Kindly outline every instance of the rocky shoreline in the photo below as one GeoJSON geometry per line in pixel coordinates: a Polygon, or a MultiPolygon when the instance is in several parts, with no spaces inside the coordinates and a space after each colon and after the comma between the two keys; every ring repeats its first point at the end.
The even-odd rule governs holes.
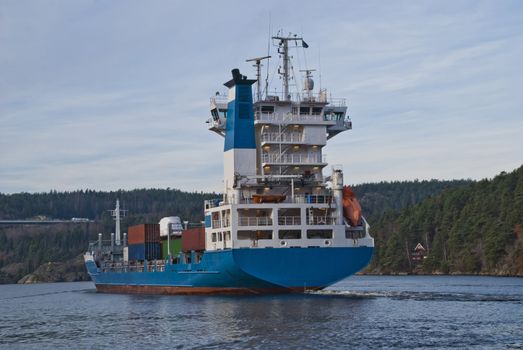
{"type": "Polygon", "coordinates": [[[17,281],[18,284],[46,283],[55,282],[66,282],[89,281],[90,278],[86,271],[82,254],[73,259],[62,262],[49,262],[39,266],[36,270],[31,273],[26,275],[17,281]]]}
{"type": "MultiPolygon", "coordinates": [[[[66,282],[89,281],[90,279],[84,264],[83,256],[81,254],[74,258],[61,262],[48,262],[39,266],[36,270],[20,278],[15,275],[6,276],[0,280],[0,284],[10,284],[14,283],[23,284],[41,283],[66,282]]],[[[429,273],[419,270],[415,270],[410,272],[404,271],[379,271],[374,269],[357,273],[357,275],[374,276],[412,276],[416,275],[421,276],[481,276],[504,277],[523,277],[523,274],[516,272],[516,273],[501,269],[494,272],[485,272],[475,273],[456,271],[445,273],[440,271],[436,271],[429,273]]]]}

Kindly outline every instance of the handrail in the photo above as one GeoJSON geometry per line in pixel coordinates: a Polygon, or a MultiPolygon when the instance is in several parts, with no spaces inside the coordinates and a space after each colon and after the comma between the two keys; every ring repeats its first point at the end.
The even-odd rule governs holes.
{"type": "Polygon", "coordinates": [[[301,225],[301,217],[299,216],[278,216],[278,224],[281,225],[301,225]]]}
{"type": "Polygon", "coordinates": [[[272,218],[270,217],[247,217],[243,216],[245,217],[238,217],[238,225],[241,226],[271,226],[272,224],[272,218]]]}
{"type": "Polygon", "coordinates": [[[261,134],[261,141],[264,142],[301,142],[302,140],[303,135],[304,134],[295,132],[286,134],[284,133],[271,132],[268,132],[261,134]]]}
{"type": "Polygon", "coordinates": [[[333,203],[333,196],[331,195],[320,195],[308,194],[306,195],[295,195],[296,204],[297,203],[305,203],[322,204],[326,204],[333,203]]]}
{"type": "Polygon", "coordinates": [[[279,154],[267,153],[262,155],[262,163],[278,163],[301,164],[309,164],[326,163],[326,156],[318,154],[314,155],[308,154],[279,154]]]}
{"type": "Polygon", "coordinates": [[[324,121],[323,116],[319,114],[317,115],[296,114],[290,113],[265,113],[255,112],[255,120],[270,122],[283,122],[290,123],[295,122],[308,121],[319,122],[324,121]]]}
{"type": "Polygon", "coordinates": [[[221,222],[221,220],[212,220],[212,226],[213,230],[215,228],[220,228],[222,227],[221,222]]]}
{"type": "Polygon", "coordinates": [[[322,216],[310,216],[308,219],[308,224],[311,225],[332,225],[336,224],[336,218],[327,216],[328,217],[322,216]]]}
{"type": "MultiPolygon", "coordinates": [[[[335,98],[329,97],[326,91],[322,90],[321,92],[317,93],[311,93],[307,92],[303,93],[290,93],[291,97],[291,101],[296,102],[302,102],[306,103],[311,102],[327,103],[329,105],[342,107],[346,106],[346,98],[335,98]]],[[[274,102],[278,100],[284,100],[284,92],[280,91],[271,91],[269,96],[268,96],[256,101],[263,102],[263,101],[270,102],[274,102]]]]}

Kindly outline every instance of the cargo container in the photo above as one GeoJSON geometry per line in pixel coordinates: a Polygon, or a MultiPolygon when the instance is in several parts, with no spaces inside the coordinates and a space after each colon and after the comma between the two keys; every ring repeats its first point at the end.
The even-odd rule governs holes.
{"type": "Polygon", "coordinates": [[[161,247],[160,243],[143,243],[141,244],[133,244],[128,246],[128,256],[129,260],[150,260],[161,259],[161,247]]]}
{"type": "Polygon", "coordinates": [[[194,250],[196,251],[205,250],[205,227],[196,227],[198,228],[193,228],[182,231],[182,251],[186,252],[189,251],[194,250]]]}
{"type": "MultiPolygon", "coordinates": [[[[176,257],[181,250],[182,243],[182,239],[178,237],[175,238],[171,236],[170,240],[169,240],[171,256],[176,257]]],[[[168,242],[167,237],[162,237],[162,243],[161,241],[162,251],[162,257],[163,259],[167,259],[168,255],[168,242]]]]}
{"type": "Polygon", "coordinates": [[[160,237],[159,224],[141,224],[137,225],[128,227],[128,245],[134,244],[155,243],[160,243],[160,237]]]}

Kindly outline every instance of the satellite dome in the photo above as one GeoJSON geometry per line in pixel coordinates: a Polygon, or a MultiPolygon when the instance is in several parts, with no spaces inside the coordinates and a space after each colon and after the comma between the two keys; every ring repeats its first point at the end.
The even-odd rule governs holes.
{"type": "Polygon", "coordinates": [[[159,222],[160,230],[160,236],[162,237],[166,237],[169,235],[173,236],[171,235],[181,236],[182,231],[183,229],[182,225],[181,220],[179,217],[175,216],[170,216],[172,217],[166,217],[162,218],[159,222]]]}

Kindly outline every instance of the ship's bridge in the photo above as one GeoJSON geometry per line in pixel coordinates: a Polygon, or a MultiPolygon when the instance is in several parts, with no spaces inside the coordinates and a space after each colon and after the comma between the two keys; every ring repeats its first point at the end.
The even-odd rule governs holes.
{"type": "MultiPolygon", "coordinates": [[[[291,100],[287,101],[281,100],[279,94],[269,95],[259,100],[255,100],[254,106],[255,118],[255,124],[306,124],[327,125],[327,138],[329,139],[341,132],[352,129],[352,123],[347,113],[346,99],[338,98],[328,98],[326,92],[321,92],[317,94],[299,93],[291,94],[291,100]],[[275,113],[275,110],[285,110],[286,112],[275,113]],[[288,106],[291,106],[290,111],[288,106]]],[[[210,111],[211,117],[206,120],[209,130],[215,132],[221,136],[225,136],[225,131],[227,115],[227,96],[222,94],[218,94],[210,98],[210,111]]]]}

